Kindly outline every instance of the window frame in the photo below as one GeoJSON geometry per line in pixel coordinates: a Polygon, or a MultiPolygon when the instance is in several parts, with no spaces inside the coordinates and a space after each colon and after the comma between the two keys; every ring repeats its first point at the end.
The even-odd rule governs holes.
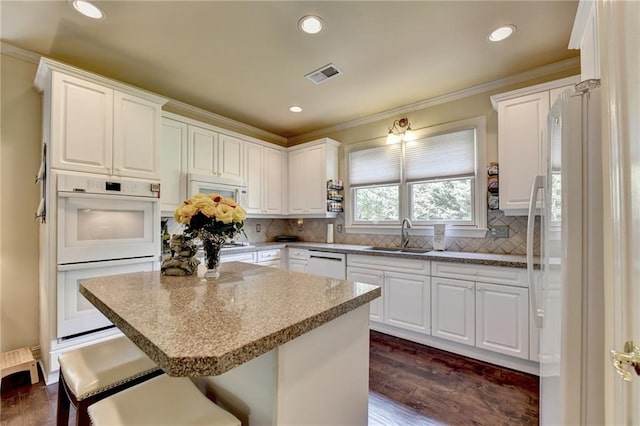
{"type": "MultiPolygon", "coordinates": [[[[436,221],[415,221],[411,234],[433,236],[433,223],[447,223],[447,234],[454,237],[485,238],[487,230],[487,197],[482,195],[487,193],[486,152],[486,116],[479,116],[470,118],[414,130],[415,140],[463,130],[475,129],[475,173],[472,179],[472,209],[473,223],[462,224],[458,222],[436,221]]],[[[420,182],[407,182],[405,170],[404,141],[402,142],[401,173],[399,200],[400,205],[399,212],[401,218],[397,221],[386,221],[382,223],[374,221],[355,221],[355,193],[349,182],[349,164],[351,152],[382,146],[386,144],[386,138],[382,137],[346,146],[345,151],[345,199],[345,230],[349,233],[382,234],[395,235],[403,218],[410,217],[412,210],[409,189],[411,184],[420,182]]],[[[456,178],[446,178],[440,180],[450,180],[456,178]]],[[[369,185],[370,187],[383,185],[369,185]]]]}

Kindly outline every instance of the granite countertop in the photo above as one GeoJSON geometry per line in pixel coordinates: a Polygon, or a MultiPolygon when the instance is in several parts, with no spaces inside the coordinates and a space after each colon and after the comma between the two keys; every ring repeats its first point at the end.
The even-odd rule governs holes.
{"type": "MultiPolygon", "coordinates": [[[[354,245],[314,242],[293,242],[281,243],[277,242],[271,243],[255,243],[255,250],[264,250],[276,248],[293,247],[322,250],[322,251],[339,253],[402,258],[422,260],[444,261],[448,262],[485,265],[507,267],[522,268],[526,268],[526,256],[522,255],[497,254],[465,252],[437,251],[429,251],[424,253],[406,252],[399,252],[379,250],[371,250],[371,246],[354,245]]],[[[539,258],[535,257],[534,262],[539,269],[539,258]]]]}
{"type": "Polygon", "coordinates": [[[219,375],[373,300],[382,294],[378,286],[333,279],[244,263],[232,262],[220,265],[221,275],[217,280],[200,278],[195,275],[183,277],[164,276],[157,272],[136,273],[90,279],[80,284],[80,292],[168,374],[172,376],[192,376],[219,375]]]}

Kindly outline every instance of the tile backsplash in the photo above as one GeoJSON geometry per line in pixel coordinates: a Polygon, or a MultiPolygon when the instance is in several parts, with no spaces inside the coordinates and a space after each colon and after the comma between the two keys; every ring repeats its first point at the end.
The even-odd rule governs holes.
{"type": "MultiPolygon", "coordinates": [[[[236,240],[254,243],[274,241],[275,237],[282,235],[296,235],[301,241],[314,242],[326,242],[326,236],[327,224],[334,223],[334,243],[387,247],[396,247],[400,245],[400,229],[396,235],[361,234],[342,232],[337,232],[337,225],[344,225],[344,217],[340,215],[334,219],[304,219],[301,227],[297,225],[298,219],[246,219],[245,224],[245,231],[248,237],[241,236],[236,240]]],[[[446,237],[446,250],[452,251],[526,255],[526,236],[527,218],[519,216],[506,216],[500,211],[491,209],[488,213],[488,227],[507,226],[509,230],[509,238],[493,238],[489,236],[482,238],[468,238],[446,237]]],[[[411,230],[409,230],[410,239],[408,247],[432,249],[432,237],[420,236],[411,236],[411,230]]],[[[540,250],[539,241],[539,219],[536,219],[534,254],[539,254],[540,250]]],[[[181,233],[181,227],[171,219],[168,228],[169,233],[181,233]]]]}
{"type": "MultiPolygon", "coordinates": [[[[244,223],[248,241],[253,242],[262,242],[273,241],[278,235],[296,235],[301,241],[316,242],[326,242],[326,230],[329,223],[334,223],[334,243],[389,247],[400,246],[400,235],[399,228],[397,235],[360,234],[343,232],[337,232],[338,225],[344,225],[344,217],[340,215],[334,219],[304,219],[300,229],[297,224],[297,219],[249,219],[244,223]],[[259,224],[260,232],[255,231],[259,224]]],[[[491,209],[488,213],[488,227],[507,226],[509,230],[509,238],[493,238],[489,236],[482,238],[468,238],[446,237],[446,250],[452,251],[526,255],[526,236],[527,218],[519,216],[505,216],[503,212],[491,209]]],[[[409,229],[410,240],[409,247],[432,248],[432,237],[420,236],[412,236],[409,229]]],[[[535,236],[534,253],[539,254],[539,222],[537,218],[535,236]]]]}

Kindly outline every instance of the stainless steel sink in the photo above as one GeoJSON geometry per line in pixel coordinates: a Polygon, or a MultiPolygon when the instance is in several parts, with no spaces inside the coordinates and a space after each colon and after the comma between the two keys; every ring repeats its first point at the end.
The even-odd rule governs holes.
{"type": "Polygon", "coordinates": [[[385,252],[392,252],[407,253],[422,254],[431,251],[427,249],[411,248],[388,247],[369,247],[364,249],[365,250],[385,252]]]}

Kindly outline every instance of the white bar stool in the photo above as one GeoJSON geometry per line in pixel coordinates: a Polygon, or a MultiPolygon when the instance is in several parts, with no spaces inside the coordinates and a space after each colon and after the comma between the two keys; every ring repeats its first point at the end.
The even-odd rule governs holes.
{"type": "Polygon", "coordinates": [[[162,374],[162,370],[127,338],[123,336],[108,341],[85,347],[62,354],[59,358],[60,368],[56,422],[57,426],[67,426],[69,418],[69,408],[72,403],[77,410],[76,421],[77,426],[89,426],[90,422],[87,410],[88,406],[120,391],[162,374]]]}
{"type": "Polygon", "coordinates": [[[106,398],[90,406],[88,410],[93,426],[142,426],[175,425],[186,426],[195,425],[228,426],[240,426],[241,422],[236,417],[217,405],[200,392],[196,386],[187,377],[170,377],[164,374],[106,398]]]}

